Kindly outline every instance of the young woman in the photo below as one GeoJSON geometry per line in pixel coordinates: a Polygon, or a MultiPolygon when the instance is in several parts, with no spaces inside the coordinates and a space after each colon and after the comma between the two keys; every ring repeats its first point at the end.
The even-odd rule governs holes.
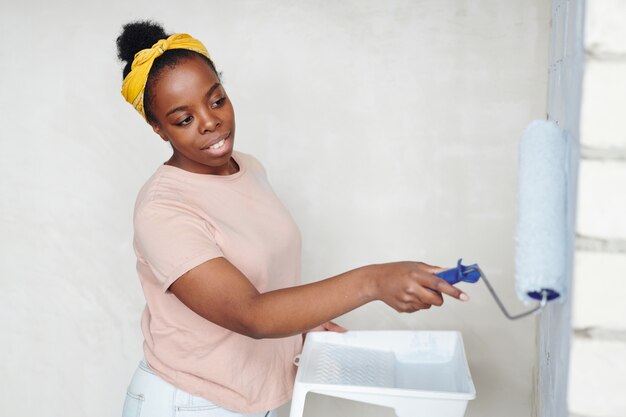
{"type": "Polygon", "coordinates": [[[162,28],[150,21],[126,24],[117,40],[119,58],[125,62],[122,94],[148,122],[158,136],[172,146],[172,156],[156,170],[139,192],[134,213],[134,241],[138,273],[147,302],[142,319],[145,355],[130,384],[123,411],[124,417],[273,415],[274,409],[290,399],[295,373],[293,358],[301,351],[302,334],[320,326],[324,330],[346,331],[329,320],[374,300],[381,300],[399,312],[411,312],[443,304],[442,293],[466,301],[466,294],[432,274],[444,269],[417,262],[402,262],[364,266],[314,283],[298,286],[300,271],[300,236],[297,226],[271,189],[263,167],[254,157],[234,150],[235,122],[233,107],[223,87],[219,75],[203,44],[186,34],[167,35],[162,28]]]}

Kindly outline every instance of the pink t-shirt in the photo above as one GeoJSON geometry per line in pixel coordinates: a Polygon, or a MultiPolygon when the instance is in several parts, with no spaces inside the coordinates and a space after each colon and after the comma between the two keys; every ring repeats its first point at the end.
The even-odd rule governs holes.
{"type": "Polygon", "coordinates": [[[160,166],[139,192],[134,213],[134,245],[137,258],[137,269],[146,300],[146,305],[142,318],[145,357],[152,368],[165,380],[189,393],[203,397],[225,408],[244,413],[253,413],[275,408],[291,398],[295,374],[293,359],[301,350],[302,340],[300,335],[285,338],[256,340],[221,327],[199,316],[183,304],[168,288],[178,277],[201,263],[216,257],[224,257],[242,272],[261,293],[295,285],[300,278],[301,244],[299,230],[288,212],[271,189],[262,165],[250,155],[234,151],[233,157],[241,169],[236,174],[225,176],[196,174],[168,165],[160,166]]]}

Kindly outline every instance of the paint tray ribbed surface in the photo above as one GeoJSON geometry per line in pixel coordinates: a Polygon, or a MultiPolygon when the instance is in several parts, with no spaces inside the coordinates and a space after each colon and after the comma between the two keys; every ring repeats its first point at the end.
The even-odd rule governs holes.
{"type": "Polygon", "coordinates": [[[464,415],[468,401],[475,398],[475,389],[466,360],[461,333],[453,331],[349,331],[348,333],[318,332],[309,333],[299,360],[290,417],[299,417],[303,415],[306,392],[314,392],[394,408],[398,416],[460,417],[464,415]]]}

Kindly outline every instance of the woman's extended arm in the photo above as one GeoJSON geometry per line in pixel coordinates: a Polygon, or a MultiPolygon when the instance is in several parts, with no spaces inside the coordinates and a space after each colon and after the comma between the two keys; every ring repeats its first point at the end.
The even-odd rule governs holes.
{"type": "Polygon", "coordinates": [[[440,306],[443,302],[441,292],[464,301],[468,297],[461,291],[433,275],[443,269],[418,262],[402,262],[364,266],[321,281],[299,286],[276,290],[261,294],[237,268],[224,258],[220,257],[208,261],[190,270],[175,281],[169,288],[186,306],[205,319],[235,332],[254,338],[265,338],[284,337],[305,332],[369,302],[376,300],[381,300],[400,312],[411,312],[428,308],[432,305],[440,306]]]}

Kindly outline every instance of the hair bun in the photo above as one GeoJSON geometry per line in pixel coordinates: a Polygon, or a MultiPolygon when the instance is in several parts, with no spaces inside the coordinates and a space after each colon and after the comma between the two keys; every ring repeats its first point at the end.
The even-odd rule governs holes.
{"type": "Polygon", "coordinates": [[[122,28],[122,32],[118,37],[116,41],[118,52],[118,58],[123,61],[127,61],[127,67],[129,68],[133,60],[136,53],[143,49],[149,48],[161,39],[167,38],[168,36],[161,25],[149,20],[126,23],[122,28]]]}

